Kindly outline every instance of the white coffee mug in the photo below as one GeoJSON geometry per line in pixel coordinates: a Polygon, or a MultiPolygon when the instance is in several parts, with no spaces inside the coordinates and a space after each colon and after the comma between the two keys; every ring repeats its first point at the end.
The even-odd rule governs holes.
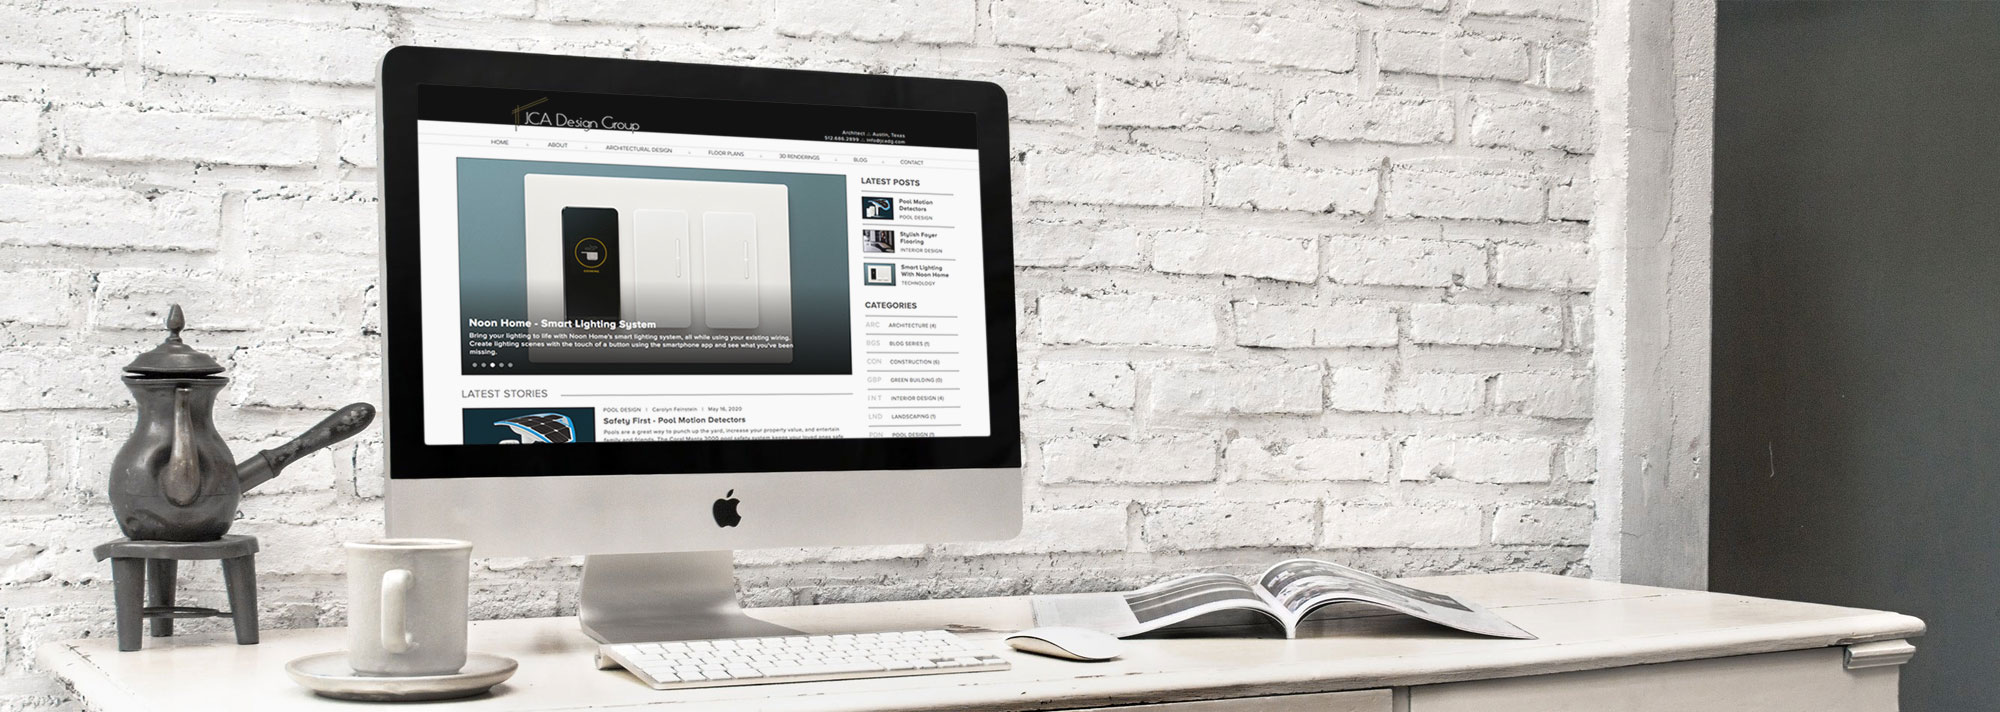
{"type": "Polygon", "coordinates": [[[399,538],[347,543],[349,595],[349,660],[353,671],[366,675],[401,676],[449,675],[459,672],[466,662],[470,542],[450,539],[399,538]]]}

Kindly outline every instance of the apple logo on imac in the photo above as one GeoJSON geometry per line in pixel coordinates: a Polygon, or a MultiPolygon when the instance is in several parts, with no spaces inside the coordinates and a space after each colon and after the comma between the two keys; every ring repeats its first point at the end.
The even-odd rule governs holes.
{"type": "Polygon", "coordinates": [[[742,519],[736,508],[741,500],[733,497],[733,488],[722,498],[717,500],[713,503],[712,512],[715,521],[719,527],[736,527],[742,519]]]}

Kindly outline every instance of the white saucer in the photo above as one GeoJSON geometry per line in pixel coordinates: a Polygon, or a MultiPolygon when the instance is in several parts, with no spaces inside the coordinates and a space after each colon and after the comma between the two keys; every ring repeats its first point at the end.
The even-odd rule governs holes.
{"type": "Polygon", "coordinates": [[[328,652],[298,658],[287,664],[286,671],[294,681],[322,696],[339,699],[366,701],[410,701],[452,699],[480,694],[511,677],[518,667],[516,660],[500,656],[468,652],[466,665],[457,674],[407,677],[364,675],[351,670],[346,652],[328,652]]]}

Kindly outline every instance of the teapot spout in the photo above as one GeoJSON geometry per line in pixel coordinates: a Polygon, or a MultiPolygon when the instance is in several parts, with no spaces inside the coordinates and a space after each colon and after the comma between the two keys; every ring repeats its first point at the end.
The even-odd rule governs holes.
{"type": "Polygon", "coordinates": [[[301,457],[349,438],[365,429],[372,421],[376,412],[372,405],[365,403],[354,403],[340,409],[292,440],[275,448],[264,450],[237,464],[237,475],[240,489],[245,492],[275,477],[286,467],[301,457]]]}

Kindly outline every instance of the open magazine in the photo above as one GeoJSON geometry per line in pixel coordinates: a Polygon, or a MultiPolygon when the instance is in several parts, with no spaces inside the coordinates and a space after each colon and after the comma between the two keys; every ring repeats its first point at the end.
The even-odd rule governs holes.
{"type": "Polygon", "coordinates": [[[1299,622],[1318,609],[1335,604],[1361,604],[1387,609],[1467,632],[1500,637],[1531,639],[1535,636],[1480,607],[1449,596],[1403,586],[1348,567],[1313,559],[1292,559],[1278,563],[1251,581],[1224,574],[1200,574],[1182,577],[1126,593],[1073,594],[1036,597],[1033,602],[1037,626],[1081,626],[1125,638],[1220,614],[1246,612],[1261,614],[1281,625],[1288,639],[1296,636],[1299,622]]]}

